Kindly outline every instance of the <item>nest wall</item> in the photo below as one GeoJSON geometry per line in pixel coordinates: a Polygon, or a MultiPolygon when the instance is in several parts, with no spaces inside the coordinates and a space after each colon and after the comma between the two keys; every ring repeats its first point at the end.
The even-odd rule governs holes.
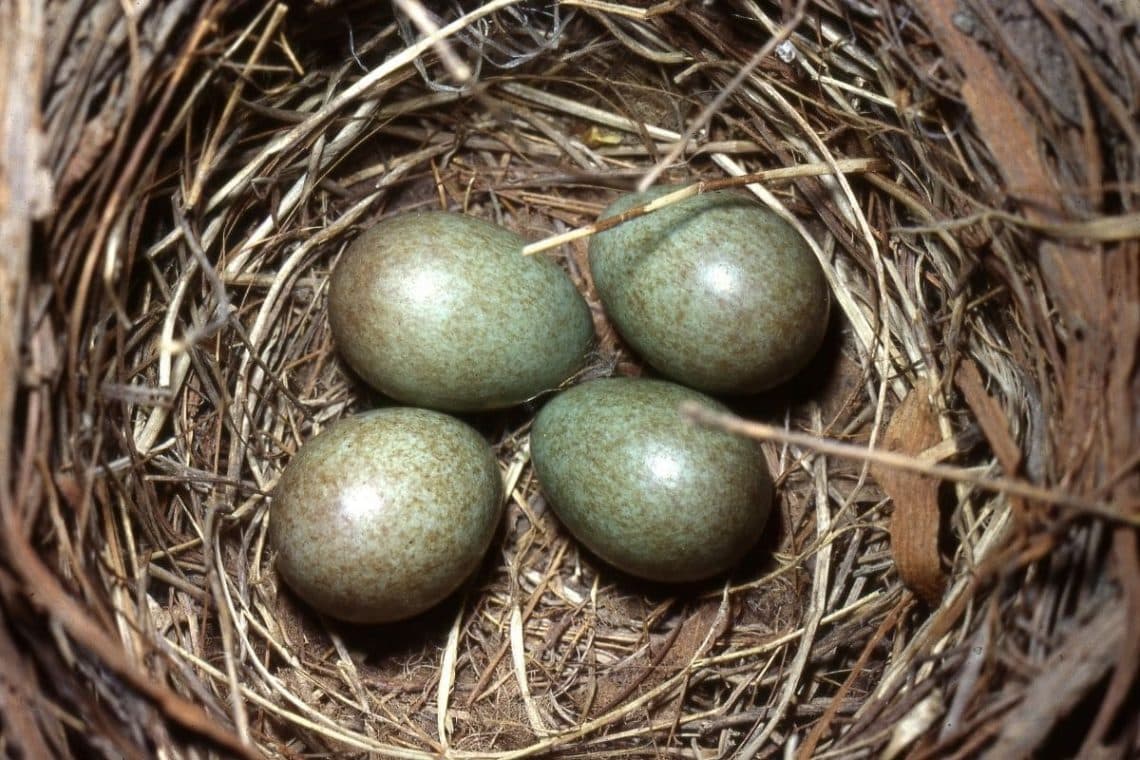
{"type": "MultiPolygon", "coordinates": [[[[1140,649],[1140,368],[1140,254],[1137,11],[1129,4],[926,2],[523,3],[445,4],[148,2],[61,1],[0,4],[0,423],[0,683],[1,745],[13,756],[693,757],[1136,756],[1140,649]],[[777,483],[776,508],[765,544],[732,576],[678,590],[617,575],[578,546],[547,509],[527,457],[532,406],[471,420],[494,445],[509,489],[506,517],[483,568],[455,597],[416,621],[368,629],[320,618],[280,585],[266,537],[275,480],[298,447],[338,417],[382,403],[336,357],[325,317],[328,272],[347,243],[373,220],[412,209],[447,208],[498,222],[536,241],[591,225],[608,201],[650,179],[707,188],[738,183],[795,224],[812,246],[834,292],[833,323],[822,355],[790,386],[734,405],[734,415],[705,421],[761,440],[777,483]]],[[[596,305],[581,238],[543,252],[565,268],[593,306],[600,339],[588,375],[644,373],[596,305]]]]}

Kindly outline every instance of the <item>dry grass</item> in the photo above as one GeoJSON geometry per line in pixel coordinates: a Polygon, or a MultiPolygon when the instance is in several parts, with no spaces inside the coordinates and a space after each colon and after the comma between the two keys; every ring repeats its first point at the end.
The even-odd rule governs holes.
{"type": "Polygon", "coordinates": [[[0,51],[19,50],[43,64],[43,96],[0,65],[0,167],[8,172],[9,197],[0,197],[3,268],[0,495],[5,537],[0,573],[0,747],[32,756],[367,755],[408,758],[617,757],[1018,757],[1035,751],[1140,753],[1135,721],[1140,660],[1140,416],[1140,284],[1137,107],[1140,57],[1121,10],[1101,2],[1064,11],[1034,0],[998,12],[983,4],[799,1],[783,15],[774,2],[620,4],[582,0],[552,6],[503,0],[439,19],[411,0],[378,11],[371,3],[231,4],[166,0],[124,16],[128,3],[63,1],[0,6],[0,51]],[[778,512],[764,549],[730,578],[681,590],[619,577],[580,550],[547,510],[527,458],[528,409],[476,419],[497,450],[509,488],[507,518],[485,566],[460,594],[420,620],[370,630],[318,618],[280,587],[265,538],[273,483],[293,452],[330,421],[377,401],[336,359],[323,313],[328,271],[359,228],[382,216],[425,207],[456,209],[513,227],[566,267],[595,306],[601,339],[591,375],[642,371],[596,308],[585,263],[585,235],[608,200],[652,176],[702,189],[740,182],[801,230],[826,272],[838,308],[828,347],[797,386],[740,406],[738,418],[713,421],[761,438],[778,484],[778,512]],[[931,388],[938,443],[881,451],[891,414],[915,387],[931,388]],[[914,515],[930,507],[942,521],[940,556],[916,556],[914,515]],[[36,107],[42,110],[43,156],[14,162],[21,135],[37,135],[36,107]],[[908,573],[921,565],[940,594],[920,602],[908,573]],[[871,465],[918,477],[880,487],[871,465]],[[907,484],[940,481],[935,504],[907,484]]]}

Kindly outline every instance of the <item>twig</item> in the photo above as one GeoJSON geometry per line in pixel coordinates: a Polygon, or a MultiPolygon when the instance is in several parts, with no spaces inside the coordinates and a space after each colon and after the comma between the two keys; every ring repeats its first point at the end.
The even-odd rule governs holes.
{"type": "MultiPolygon", "coordinates": [[[[755,731],[762,723],[755,724],[752,735],[748,736],[734,756],[739,760],[749,760],[757,756],[761,748],[776,729],[798,689],[810,656],[815,637],[825,613],[830,575],[832,544],[825,539],[830,536],[832,517],[829,504],[827,466],[821,458],[814,463],[816,533],[819,549],[816,554],[811,593],[802,634],[796,653],[788,669],[783,673],[779,697],[774,708],[764,719],[766,724],[762,730],[755,731]]],[[[813,428],[823,429],[818,408],[814,412],[813,428]]]]}
{"type": "Polygon", "coordinates": [[[1004,477],[984,477],[964,468],[930,462],[889,451],[869,449],[812,435],[783,429],[763,423],[747,421],[728,413],[717,412],[695,402],[685,402],[681,408],[681,413],[696,423],[716,427],[762,441],[773,441],[800,446],[827,455],[891,467],[949,481],[969,484],[991,492],[1017,496],[1097,516],[1111,521],[1140,527],[1140,516],[1133,514],[1136,510],[1133,505],[1092,501],[1059,491],[1004,477]]]}
{"type": "Polygon", "coordinates": [[[537,241],[522,248],[523,255],[533,255],[581,238],[596,234],[699,194],[734,187],[741,187],[753,183],[833,174],[836,167],[841,172],[854,174],[877,171],[885,166],[879,159],[843,159],[836,161],[835,167],[827,163],[809,164],[762,171],[739,176],[712,180],[703,180],[657,198],[648,203],[634,207],[618,215],[608,217],[597,222],[537,241]]]}
{"type": "Polygon", "coordinates": [[[787,39],[804,18],[806,0],[799,0],[790,16],[782,25],[779,31],[767,40],[753,55],[749,61],[734,74],[732,78],[702,110],[692,121],[674,147],[653,166],[639,182],[637,189],[642,192],[648,189],[684,152],[693,136],[711,120],[714,115],[722,109],[728,100],[752,74],[758,65],[781,43],[787,39]]]}

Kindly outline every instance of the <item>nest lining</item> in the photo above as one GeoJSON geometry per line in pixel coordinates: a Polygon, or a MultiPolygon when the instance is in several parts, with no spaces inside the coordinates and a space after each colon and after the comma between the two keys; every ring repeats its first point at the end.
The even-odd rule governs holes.
{"type": "MultiPolygon", "coordinates": [[[[51,254],[28,275],[20,459],[5,573],[6,642],[20,642],[38,703],[52,706],[11,739],[25,750],[194,753],[200,741],[236,753],[362,752],[396,757],[649,756],[761,756],[791,747],[819,757],[911,752],[920,756],[1030,751],[1056,742],[1055,726],[1076,726],[1083,742],[1136,741],[1095,710],[1098,684],[1128,703],[1123,601],[1131,591],[1128,434],[1120,393],[1137,385],[1126,364],[1102,363],[1103,377],[1070,368],[1085,333],[1105,328],[1057,281],[1053,248],[1095,249],[1117,278],[1079,280],[1115,283],[1106,304],[1132,299],[1134,159],[1114,145],[1133,138],[1105,71],[1136,65],[1131,45],[1091,47],[1069,27],[1106,28],[1113,16],[1100,7],[1056,30],[1056,12],[1031,4],[1004,18],[973,7],[978,53],[947,32],[939,2],[916,14],[887,5],[801,3],[788,15],[750,1],[713,11],[670,2],[639,10],[588,1],[554,7],[501,2],[434,21],[412,2],[388,15],[366,8],[173,3],[125,18],[115,4],[60,4],[49,28],[46,113],[57,207],[36,240],[51,254]],[[724,582],[678,592],[621,579],[580,551],[546,510],[526,457],[527,409],[477,421],[498,450],[511,495],[501,536],[479,575],[452,601],[420,620],[371,632],[319,619],[279,588],[265,541],[269,492],[292,452],[331,420],[378,402],[338,364],[323,317],[326,273],[356,229],[381,215],[430,206],[464,210],[538,239],[590,225],[606,201],[655,170],[675,183],[746,175],[760,198],[800,225],[826,271],[842,317],[809,385],[742,411],[775,424],[759,430],[779,486],[777,524],[762,556],[724,582]],[[903,556],[893,516],[931,500],[865,451],[888,436],[899,409],[920,394],[933,401],[936,444],[904,452],[912,470],[944,475],[948,573],[932,605],[901,582],[896,566],[934,557],[903,556]],[[968,88],[988,62],[962,73],[939,58],[963,51],[1013,62],[1012,84],[1053,153],[1063,202],[1043,206],[1038,187],[1010,187],[1034,168],[1009,167],[968,88]],[[1056,449],[1082,410],[1113,428],[1103,448],[1085,436],[1080,457],[1056,449]],[[1044,68],[1023,45],[1025,24],[1072,63],[1044,68]],[[1061,98],[1047,80],[1076,72],[1090,91],[1061,98]],[[1062,682],[1076,695],[1047,706],[1033,693],[1062,682]],[[1085,380],[1108,387],[1106,406],[1073,391],[1085,380]],[[1083,172],[1081,152],[1103,136],[1106,147],[1083,172]],[[1073,675],[1059,665],[1082,657],[1099,665],[1073,675]],[[1076,113],[1085,143],[1066,137],[1076,113]]],[[[595,374],[641,370],[601,318],[595,374]]],[[[589,294],[583,240],[550,251],[589,294]]]]}

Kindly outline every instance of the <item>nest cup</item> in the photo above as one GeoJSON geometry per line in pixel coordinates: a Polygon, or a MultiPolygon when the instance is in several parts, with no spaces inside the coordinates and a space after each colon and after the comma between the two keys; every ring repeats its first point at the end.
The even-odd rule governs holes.
{"type": "MultiPolygon", "coordinates": [[[[124,3],[0,5],[0,215],[2,283],[0,652],[5,749],[29,757],[273,756],[508,757],[1013,756],[1140,752],[1135,724],[1140,606],[1138,433],[1140,288],[1136,110],[1140,57],[1125,9],[1105,4],[951,8],[947,3],[515,3],[502,1],[443,11],[408,0],[392,4],[155,2],[128,15],[124,3]],[[547,509],[526,455],[530,407],[473,418],[497,452],[508,490],[507,515],[486,562],[466,587],[423,619],[364,629],[320,618],[280,584],[266,540],[273,484],[298,447],[338,417],[382,403],[336,357],[324,313],[329,268],[362,227],[391,213],[444,208],[498,222],[535,241],[589,226],[616,195],[652,180],[709,189],[738,183],[800,228],[833,289],[833,321],[822,355],[790,385],[734,405],[735,415],[693,421],[761,439],[778,488],[769,539],[731,576],[684,589],[644,584],[616,573],[579,548],[547,509]]],[[[583,236],[541,252],[564,266],[594,307],[600,341],[587,376],[644,372],[601,313],[590,284],[583,236]]]]}

